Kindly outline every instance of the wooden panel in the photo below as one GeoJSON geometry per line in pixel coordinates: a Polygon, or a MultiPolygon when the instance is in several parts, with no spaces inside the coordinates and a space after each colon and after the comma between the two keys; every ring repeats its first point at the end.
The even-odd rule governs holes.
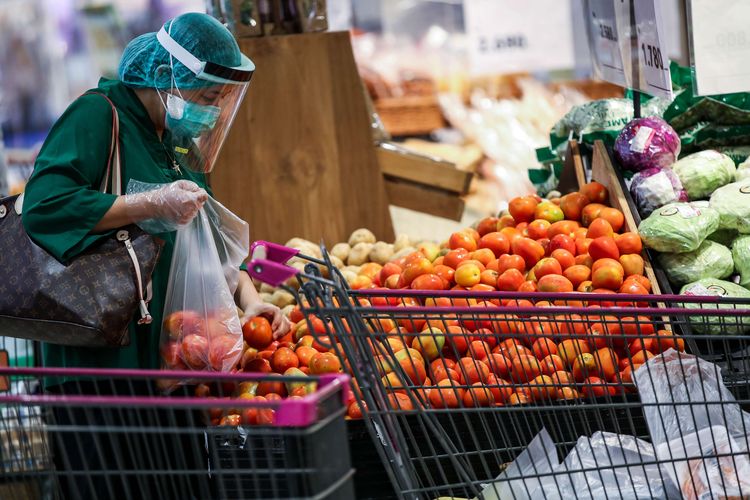
{"type": "Polygon", "coordinates": [[[473,176],[472,173],[459,170],[451,163],[408,151],[396,145],[387,143],[377,146],[377,152],[381,171],[386,175],[424,184],[457,193],[462,195],[467,193],[473,176]]]}
{"type": "Polygon", "coordinates": [[[238,215],[249,222],[252,240],[263,239],[283,243],[295,235],[314,241],[324,240],[329,243],[345,241],[353,229],[367,226],[381,240],[390,240],[394,237],[384,182],[373,146],[370,122],[362,92],[362,86],[354,61],[348,32],[337,32],[240,39],[240,49],[256,62],[257,70],[211,178],[211,184],[219,200],[238,215]]]}
{"type": "MultiPolygon", "coordinates": [[[[637,224],[613,167],[605,147],[602,141],[596,141],[594,147],[592,163],[592,179],[604,185],[609,191],[609,205],[618,209],[624,214],[625,224],[625,230],[638,233],[637,224]]],[[[646,252],[643,252],[645,276],[648,278],[652,285],[652,292],[655,294],[662,294],[661,290],[651,262],[646,252]]]]}
{"type": "Polygon", "coordinates": [[[563,195],[577,190],[586,183],[586,176],[585,169],[577,141],[570,140],[566,151],[565,160],[558,184],[558,189],[563,195]]]}
{"type": "Polygon", "coordinates": [[[386,178],[386,188],[391,204],[398,206],[452,220],[461,221],[464,209],[464,200],[453,193],[406,181],[401,181],[391,178],[386,178]]]}

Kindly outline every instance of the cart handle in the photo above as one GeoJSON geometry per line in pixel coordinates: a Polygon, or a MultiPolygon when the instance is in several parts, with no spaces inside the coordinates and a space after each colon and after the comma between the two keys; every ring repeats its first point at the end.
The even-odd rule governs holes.
{"type": "Polygon", "coordinates": [[[247,271],[250,276],[272,286],[277,287],[296,275],[298,271],[294,268],[285,264],[290,259],[298,255],[299,251],[285,246],[265,241],[260,240],[255,242],[251,245],[250,260],[247,266],[247,271]]]}

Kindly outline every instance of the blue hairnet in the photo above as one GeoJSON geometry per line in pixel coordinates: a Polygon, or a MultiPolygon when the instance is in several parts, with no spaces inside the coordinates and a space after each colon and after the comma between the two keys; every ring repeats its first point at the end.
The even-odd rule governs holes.
{"type": "MultiPolygon", "coordinates": [[[[200,13],[186,13],[166,22],[164,26],[174,40],[198,59],[229,67],[235,67],[241,65],[241,53],[238,45],[232,34],[219,21],[208,15],[200,13]]],[[[120,80],[127,85],[136,88],[147,88],[168,89],[173,86],[169,70],[170,62],[170,55],[157,40],[156,33],[146,33],[135,38],[126,47],[121,58],[118,70],[120,80]]],[[[195,74],[177,60],[172,58],[174,77],[177,87],[187,89],[214,85],[214,83],[196,78],[195,74]]]]}

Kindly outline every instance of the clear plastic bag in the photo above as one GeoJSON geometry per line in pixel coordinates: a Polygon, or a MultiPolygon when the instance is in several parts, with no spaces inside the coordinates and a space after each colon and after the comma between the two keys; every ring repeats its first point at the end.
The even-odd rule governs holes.
{"type": "Polygon", "coordinates": [[[672,489],[665,491],[664,476],[655,462],[656,456],[652,445],[644,441],[631,436],[598,431],[590,437],[581,437],[562,463],[558,462],[555,446],[547,431],[543,429],[509,467],[492,483],[483,490],[482,499],[531,499],[544,498],[548,500],[569,498],[590,499],[607,498],[612,499],[673,498],[672,489]]]}
{"type": "Polygon", "coordinates": [[[239,267],[249,251],[249,234],[247,225],[210,197],[196,217],[187,225],[177,230],[166,297],[161,335],[162,357],[166,368],[220,371],[232,371],[242,353],[243,339],[240,321],[233,297],[239,278],[239,267]]]}
{"type": "Polygon", "coordinates": [[[644,415],[658,459],[663,463],[662,468],[669,476],[685,498],[747,498],[750,494],[750,465],[748,454],[748,434],[750,430],[750,414],[743,411],[723,382],[720,367],[695,356],[670,350],[650,360],[635,372],[634,378],[643,406],[644,415]],[[672,461],[685,457],[684,461],[672,461]]]}

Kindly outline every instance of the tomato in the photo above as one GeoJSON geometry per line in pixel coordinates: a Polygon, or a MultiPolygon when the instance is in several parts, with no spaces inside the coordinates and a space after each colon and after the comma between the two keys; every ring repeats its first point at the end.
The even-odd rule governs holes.
{"type": "Polygon", "coordinates": [[[591,274],[591,270],[587,266],[581,265],[574,265],[569,267],[563,271],[563,275],[570,281],[573,287],[577,289],[580,284],[585,281],[588,280],[591,274]]]}
{"type": "Polygon", "coordinates": [[[479,249],[486,248],[492,251],[495,257],[497,258],[504,254],[508,253],[510,246],[510,242],[507,236],[500,232],[495,231],[486,234],[481,237],[478,246],[479,249]]]}
{"type": "Polygon", "coordinates": [[[570,280],[569,280],[563,276],[550,274],[552,275],[544,275],[538,282],[538,288],[540,292],[572,292],[574,288],[570,280]]]}
{"type": "Polygon", "coordinates": [[[553,239],[555,236],[560,234],[572,237],[575,231],[580,227],[579,223],[575,221],[570,221],[565,220],[553,223],[549,228],[547,232],[547,237],[553,239]]]}
{"type": "Polygon", "coordinates": [[[564,214],[560,207],[548,201],[543,201],[536,206],[534,214],[534,218],[548,221],[550,224],[556,222],[562,221],[564,218],[564,214]]]}
{"type": "Polygon", "coordinates": [[[460,248],[463,248],[469,252],[473,252],[477,247],[477,243],[471,234],[466,231],[459,231],[452,234],[449,239],[448,246],[453,250],[460,248]]]}
{"type": "Polygon", "coordinates": [[[585,206],[582,212],[581,222],[583,226],[588,227],[594,220],[598,218],[600,214],[603,209],[608,208],[604,205],[599,203],[592,203],[586,206],[585,206]]]}
{"type": "Polygon", "coordinates": [[[258,349],[265,349],[273,340],[273,332],[271,324],[265,317],[260,316],[256,316],[245,323],[242,328],[244,341],[251,347],[258,349]]]}
{"type": "Polygon", "coordinates": [[[436,274],[424,274],[415,278],[411,283],[410,288],[418,290],[443,290],[447,288],[447,280],[436,274]]]}
{"type": "Polygon", "coordinates": [[[498,224],[500,219],[496,217],[486,217],[480,221],[477,225],[477,231],[481,237],[489,233],[496,232],[498,224]]]}
{"type": "Polygon", "coordinates": [[[593,181],[588,183],[581,187],[580,192],[582,194],[592,203],[598,203],[602,204],[607,202],[608,198],[608,191],[606,187],[600,183],[593,181]]]}
{"type": "Polygon", "coordinates": [[[632,232],[626,232],[615,236],[616,243],[621,254],[640,254],[642,250],[642,241],[638,233],[632,232]]]}
{"type": "Polygon", "coordinates": [[[614,232],[618,233],[622,228],[624,224],[624,214],[619,210],[610,207],[606,207],[600,211],[599,218],[607,220],[610,224],[614,232]]]}
{"type": "Polygon", "coordinates": [[[620,256],[617,246],[613,237],[609,236],[602,236],[594,239],[590,244],[588,248],[588,252],[595,261],[606,258],[610,258],[614,260],[618,260],[620,256]]]}
{"type": "MultiPolygon", "coordinates": [[[[565,270],[575,264],[575,256],[569,251],[565,249],[560,248],[551,252],[551,257],[556,260],[557,260],[560,265],[562,270],[565,270]]],[[[539,276],[538,272],[536,276],[539,276]]]]}
{"type": "Polygon", "coordinates": [[[605,236],[614,237],[614,231],[610,223],[606,220],[601,218],[597,218],[592,221],[588,227],[586,237],[593,239],[598,237],[605,236]]]}
{"type": "Polygon", "coordinates": [[[526,265],[524,260],[521,256],[515,255],[506,254],[501,256],[498,260],[498,272],[501,274],[509,269],[516,269],[522,273],[526,271],[526,265]]]}
{"type": "Polygon", "coordinates": [[[548,220],[542,219],[537,219],[530,223],[527,228],[527,232],[529,237],[535,240],[547,237],[547,232],[551,224],[548,220]]]}
{"type": "Polygon", "coordinates": [[[498,290],[503,291],[517,291],[525,280],[524,276],[517,268],[510,268],[498,276],[496,285],[498,290]]]}
{"type": "Polygon", "coordinates": [[[545,254],[544,248],[537,242],[528,238],[521,238],[512,242],[512,249],[514,254],[522,257],[527,268],[532,268],[545,254]]]}
{"type": "Polygon", "coordinates": [[[491,249],[483,248],[485,249],[479,249],[471,253],[470,256],[471,260],[475,260],[481,263],[485,268],[491,262],[495,260],[495,256],[491,249]]]}
{"type": "Polygon", "coordinates": [[[591,202],[583,193],[574,192],[566,195],[561,198],[560,207],[563,212],[566,219],[576,221],[580,220],[583,208],[591,202]]]}
{"type": "Polygon", "coordinates": [[[510,214],[517,223],[524,222],[531,222],[534,218],[534,213],[538,203],[536,199],[530,196],[524,196],[522,197],[516,197],[510,201],[508,209],[510,214]]]}

